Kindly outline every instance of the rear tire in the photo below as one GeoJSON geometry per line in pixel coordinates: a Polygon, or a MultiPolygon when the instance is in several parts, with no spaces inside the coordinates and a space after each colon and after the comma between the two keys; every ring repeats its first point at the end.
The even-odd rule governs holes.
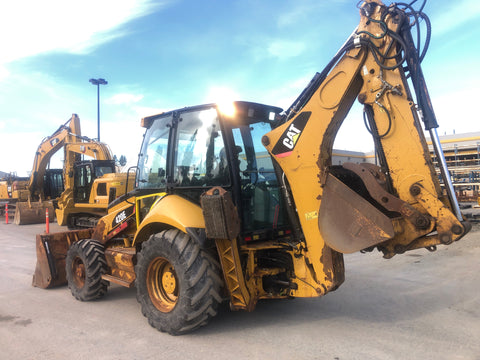
{"type": "Polygon", "coordinates": [[[66,262],[66,276],[68,284],[73,296],[78,300],[83,301],[88,301],[98,299],[106,294],[109,282],[100,277],[107,272],[107,264],[105,258],[103,245],[99,241],[88,239],[84,239],[72,244],[67,253],[66,262]]]}
{"type": "Polygon", "coordinates": [[[162,332],[167,332],[173,335],[179,335],[187,333],[207,324],[210,318],[216,315],[219,303],[223,300],[220,294],[223,283],[220,273],[220,267],[217,261],[186,234],[178,230],[172,229],[153,235],[143,244],[141,252],[137,255],[136,276],[137,299],[141,306],[143,315],[147,317],[150,325],[162,332]]]}

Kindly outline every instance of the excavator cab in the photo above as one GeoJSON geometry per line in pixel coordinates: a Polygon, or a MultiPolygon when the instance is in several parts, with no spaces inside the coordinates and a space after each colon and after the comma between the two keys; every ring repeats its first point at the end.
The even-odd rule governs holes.
{"type": "Polygon", "coordinates": [[[63,169],[47,169],[45,173],[43,186],[44,188],[44,195],[46,199],[56,199],[61,195],[64,190],[63,173],[63,169]]]}
{"type": "MultiPolygon", "coordinates": [[[[45,221],[45,213],[47,208],[53,218],[54,210],[56,203],[56,199],[61,195],[64,190],[63,173],[63,169],[45,169],[42,179],[43,180],[38,182],[41,183],[39,202],[32,201],[30,192],[28,189],[27,185],[22,186],[18,186],[18,181],[12,185],[14,198],[19,200],[15,206],[15,220],[16,224],[33,224],[45,221]]],[[[24,183],[28,183],[27,179],[24,183]]]]}
{"type": "Polygon", "coordinates": [[[92,187],[94,180],[101,177],[106,174],[115,173],[115,160],[89,160],[87,161],[82,161],[74,163],[74,202],[79,203],[88,203],[90,198],[92,187]]]}

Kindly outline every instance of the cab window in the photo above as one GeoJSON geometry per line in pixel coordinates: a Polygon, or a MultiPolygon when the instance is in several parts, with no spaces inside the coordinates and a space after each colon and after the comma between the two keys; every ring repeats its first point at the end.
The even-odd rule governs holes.
{"type": "Polygon", "coordinates": [[[237,171],[239,171],[242,196],[243,222],[243,227],[244,231],[254,231],[267,228],[275,229],[286,224],[279,186],[270,155],[262,145],[260,140],[263,135],[271,130],[271,125],[267,122],[260,121],[232,129],[235,145],[236,162],[238,167],[237,171]]]}
{"type": "Polygon", "coordinates": [[[176,156],[174,162],[174,181],[177,186],[184,187],[200,187],[214,185],[220,186],[229,184],[230,182],[224,147],[224,143],[215,107],[201,110],[183,113],[181,114],[177,129],[176,156]]]}
{"type": "Polygon", "coordinates": [[[167,154],[170,126],[168,126],[171,121],[171,117],[155,121],[150,129],[146,133],[142,147],[142,151],[139,157],[139,172],[137,182],[137,187],[144,188],[164,188],[166,184],[167,154]]]}

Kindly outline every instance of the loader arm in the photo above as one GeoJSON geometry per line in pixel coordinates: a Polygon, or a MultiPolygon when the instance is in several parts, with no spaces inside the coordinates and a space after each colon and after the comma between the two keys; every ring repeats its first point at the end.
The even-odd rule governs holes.
{"type": "MultiPolygon", "coordinates": [[[[425,114],[424,125],[434,136],[437,125],[421,70],[419,56],[413,45],[409,15],[394,4],[388,7],[372,0],[366,0],[360,8],[361,21],[358,27],[326,69],[316,76],[290,109],[284,124],[264,136],[262,142],[287,178],[291,196],[296,206],[298,219],[305,238],[306,250],[305,255],[317,274],[329,272],[321,260],[322,254],[330,248],[342,253],[349,253],[377,248],[388,258],[411,249],[421,248],[434,249],[437,244],[448,244],[461,238],[469,229],[469,224],[463,221],[454,192],[448,189],[449,178],[444,179],[448,196],[444,196],[425,140],[418,114],[425,114]],[[380,167],[351,164],[332,167],[332,147],[337,132],[356,98],[364,105],[366,122],[374,140],[380,167]],[[406,76],[410,77],[416,94],[414,99],[406,76]]],[[[437,157],[443,155],[441,148],[436,148],[437,157]]]]}

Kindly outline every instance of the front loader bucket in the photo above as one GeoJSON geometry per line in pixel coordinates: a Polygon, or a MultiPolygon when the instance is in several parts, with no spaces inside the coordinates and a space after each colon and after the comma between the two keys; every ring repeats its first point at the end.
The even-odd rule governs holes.
{"type": "Polygon", "coordinates": [[[15,214],[14,223],[18,225],[35,224],[44,223],[46,220],[46,209],[48,209],[50,219],[53,219],[55,214],[54,209],[53,203],[50,201],[44,201],[42,202],[17,202],[16,207],[15,214]]]}
{"type": "Polygon", "coordinates": [[[45,289],[66,284],[67,280],[66,281],[65,261],[68,250],[71,244],[82,239],[91,238],[94,229],[82,229],[58,233],[48,234],[36,234],[36,245],[37,261],[32,283],[33,286],[45,289]]]}

